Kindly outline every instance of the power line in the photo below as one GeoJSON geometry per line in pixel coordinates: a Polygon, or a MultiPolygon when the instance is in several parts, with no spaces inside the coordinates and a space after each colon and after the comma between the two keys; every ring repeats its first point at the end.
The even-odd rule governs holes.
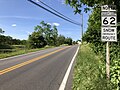
{"type": "Polygon", "coordinates": [[[47,11],[63,19],[67,21],[76,25],[82,25],[80,24],[79,24],[70,20],[65,18],[66,17],[60,16],[60,15],[55,13],[52,11],[42,6],[31,0],[27,0],[34,4],[47,11]]]}
{"type": "Polygon", "coordinates": [[[82,25],[80,24],[79,24],[70,20],[63,17],[57,14],[46,8],[38,4],[31,0],[27,0],[34,4],[49,12],[65,20],[69,22],[77,25],[82,25]]]}
{"type": "Polygon", "coordinates": [[[38,0],[38,1],[47,7],[59,14],[63,16],[68,19],[70,19],[70,20],[75,22],[79,24],[81,23],[75,21],[68,17],[59,12],[51,7],[40,0],[38,0]]]}

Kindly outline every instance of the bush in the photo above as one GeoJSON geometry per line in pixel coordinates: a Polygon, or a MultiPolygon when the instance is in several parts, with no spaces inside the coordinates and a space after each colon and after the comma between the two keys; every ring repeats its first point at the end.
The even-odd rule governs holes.
{"type": "Polygon", "coordinates": [[[0,45],[0,49],[12,49],[12,46],[8,45],[0,45]]]}
{"type": "Polygon", "coordinates": [[[23,45],[12,45],[13,48],[18,49],[23,49],[27,46],[23,45]]]}
{"type": "Polygon", "coordinates": [[[82,45],[77,56],[76,64],[74,69],[74,73],[73,88],[72,86],[73,90],[113,90],[114,87],[113,86],[104,76],[103,70],[101,70],[101,61],[99,57],[97,56],[96,55],[93,51],[89,46],[87,43],[86,45],[82,45]]]}

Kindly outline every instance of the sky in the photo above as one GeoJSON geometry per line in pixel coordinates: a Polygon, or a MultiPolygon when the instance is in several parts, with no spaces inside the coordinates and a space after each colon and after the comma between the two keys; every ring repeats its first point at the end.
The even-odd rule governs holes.
{"type": "MultiPolygon", "coordinates": [[[[52,25],[56,25],[58,29],[58,33],[65,36],[66,37],[70,37],[74,40],[77,40],[81,38],[81,30],[82,30],[80,26],[75,25],[60,18],[50,13],[35,5],[31,3],[27,0],[0,0],[0,28],[1,28],[5,31],[4,35],[10,36],[14,38],[23,40],[23,39],[27,40],[29,35],[30,34],[34,31],[34,27],[37,25],[39,25],[41,21],[45,21],[46,23],[50,23],[52,25]]],[[[45,3],[59,12],[72,19],[73,20],[77,21],[77,22],[81,23],[82,21],[81,15],[77,14],[75,15],[73,11],[74,9],[72,8],[68,5],[64,4],[64,0],[41,0],[45,3]]],[[[82,12],[83,16],[84,33],[86,31],[87,27],[87,21],[89,17],[89,13],[85,14],[87,13],[82,12]]],[[[39,0],[32,0],[35,1],[40,4],[38,1],[39,0]]]]}

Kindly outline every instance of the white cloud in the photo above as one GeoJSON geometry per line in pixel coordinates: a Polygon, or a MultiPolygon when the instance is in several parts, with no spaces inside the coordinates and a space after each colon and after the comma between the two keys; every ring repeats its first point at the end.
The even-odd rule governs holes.
{"type": "Polygon", "coordinates": [[[46,23],[50,25],[52,24],[50,23],[46,23]]]}
{"type": "Polygon", "coordinates": [[[53,23],[53,25],[57,26],[61,25],[58,23],[53,23]]]}
{"type": "Polygon", "coordinates": [[[13,24],[10,26],[15,27],[16,27],[16,24],[13,24]]]}

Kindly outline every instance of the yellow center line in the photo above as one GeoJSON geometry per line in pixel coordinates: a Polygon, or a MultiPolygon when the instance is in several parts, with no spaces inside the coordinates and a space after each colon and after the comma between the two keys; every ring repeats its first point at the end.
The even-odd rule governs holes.
{"type": "Polygon", "coordinates": [[[5,69],[1,70],[0,71],[0,75],[4,74],[11,71],[26,65],[41,59],[51,55],[65,49],[69,47],[64,47],[66,48],[62,48],[52,52],[38,57],[25,62],[15,65],[5,69]]]}

